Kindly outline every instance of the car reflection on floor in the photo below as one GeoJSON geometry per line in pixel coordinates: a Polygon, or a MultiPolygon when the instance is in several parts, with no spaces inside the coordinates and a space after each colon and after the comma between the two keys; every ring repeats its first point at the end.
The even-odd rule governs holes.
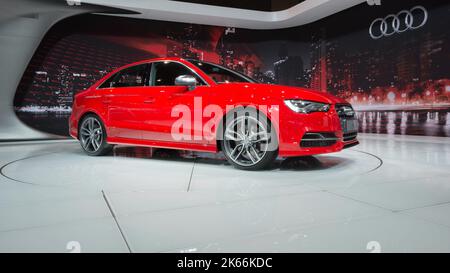
{"type": "MultiPolygon", "coordinates": [[[[146,159],[159,159],[177,161],[183,161],[190,162],[195,160],[197,163],[216,165],[229,165],[222,152],[217,154],[201,152],[179,150],[158,148],[123,146],[115,146],[112,153],[112,156],[146,159]]],[[[344,163],[345,159],[346,158],[321,156],[320,157],[308,156],[301,157],[278,158],[270,169],[291,170],[299,170],[304,171],[326,169],[344,163]]]]}

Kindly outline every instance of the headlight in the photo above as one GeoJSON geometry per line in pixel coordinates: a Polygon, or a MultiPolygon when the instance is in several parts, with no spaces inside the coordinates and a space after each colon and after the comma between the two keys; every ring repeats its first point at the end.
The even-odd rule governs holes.
{"type": "Polygon", "coordinates": [[[330,108],[330,104],[315,102],[303,100],[285,100],[284,103],[292,110],[299,113],[323,112],[327,112],[330,108]]]}

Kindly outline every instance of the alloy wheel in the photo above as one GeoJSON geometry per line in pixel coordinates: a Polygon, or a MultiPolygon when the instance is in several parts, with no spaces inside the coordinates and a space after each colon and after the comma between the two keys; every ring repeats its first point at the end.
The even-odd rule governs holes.
{"type": "Polygon", "coordinates": [[[80,138],[82,147],[87,151],[91,153],[97,152],[101,147],[103,140],[103,131],[102,126],[100,122],[97,118],[93,117],[89,117],[85,119],[80,127],[80,138]]]}
{"type": "Polygon", "coordinates": [[[232,161],[241,166],[248,167],[255,165],[260,162],[268,151],[268,148],[270,139],[266,127],[255,117],[247,115],[243,115],[236,118],[230,123],[226,127],[224,135],[224,144],[225,152],[232,161]]]}

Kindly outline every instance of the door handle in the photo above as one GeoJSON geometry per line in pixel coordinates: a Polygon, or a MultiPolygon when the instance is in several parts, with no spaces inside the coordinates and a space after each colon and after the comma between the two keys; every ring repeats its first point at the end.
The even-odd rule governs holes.
{"type": "Polygon", "coordinates": [[[147,98],[144,100],[144,103],[148,104],[153,103],[155,102],[155,98],[151,97],[147,98]]]}

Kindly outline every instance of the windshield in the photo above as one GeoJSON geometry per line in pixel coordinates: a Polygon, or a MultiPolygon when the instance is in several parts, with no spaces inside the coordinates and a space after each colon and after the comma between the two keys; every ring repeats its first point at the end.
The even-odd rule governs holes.
{"type": "Polygon", "coordinates": [[[224,67],[217,65],[196,60],[188,60],[193,64],[200,69],[217,83],[220,84],[225,83],[238,82],[251,83],[255,83],[256,81],[242,74],[224,67]]]}

